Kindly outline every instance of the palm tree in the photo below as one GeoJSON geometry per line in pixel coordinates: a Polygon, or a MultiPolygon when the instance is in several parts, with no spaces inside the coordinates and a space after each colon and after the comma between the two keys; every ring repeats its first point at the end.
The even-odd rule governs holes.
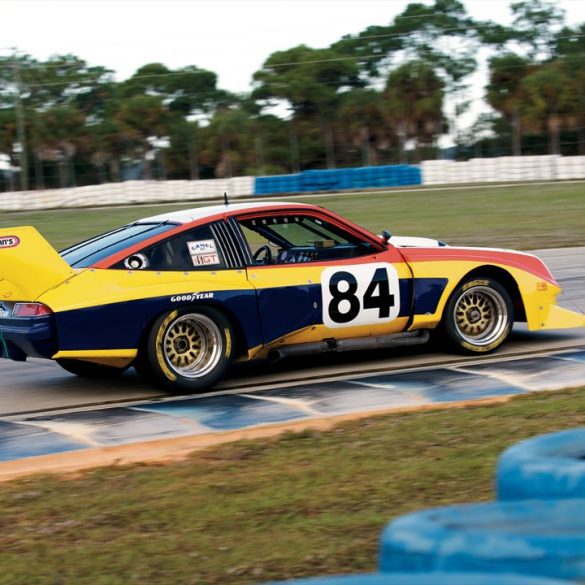
{"type": "Polygon", "coordinates": [[[386,111],[399,136],[403,155],[407,141],[411,140],[415,141],[416,159],[420,161],[421,147],[426,146],[434,146],[439,135],[443,133],[446,121],[443,112],[444,90],[445,84],[429,64],[418,61],[411,61],[402,65],[389,74],[384,95],[386,102],[386,111]]]}
{"type": "Polygon", "coordinates": [[[549,137],[549,154],[560,154],[560,131],[563,125],[566,125],[571,113],[579,109],[578,93],[575,89],[573,76],[568,74],[562,62],[557,61],[541,65],[522,80],[521,86],[524,96],[521,118],[527,126],[537,131],[544,130],[548,131],[549,137]]]}
{"type": "Polygon", "coordinates": [[[379,161],[379,149],[387,145],[396,138],[392,131],[384,106],[381,94],[373,89],[364,90],[357,89],[342,94],[336,114],[336,126],[338,133],[342,138],[342,144],[351,144],[354,148],[362,150],[362,162],[364,166],[377,165],[379,161]]]}
{"type": "Polygon", "coordinates": [[[510,123],[512,130],[512,154],[519,157],[522,153],[521,138],[522,134],[521,123],[521,111],[525,97],[522,82],[523,78],[530,73],[530,64],[528,60],[513,53],[509,53],[492,58],[489,63],[490,71],[489,83],[486,88],[486,98],[488,103],[510,123]]]}

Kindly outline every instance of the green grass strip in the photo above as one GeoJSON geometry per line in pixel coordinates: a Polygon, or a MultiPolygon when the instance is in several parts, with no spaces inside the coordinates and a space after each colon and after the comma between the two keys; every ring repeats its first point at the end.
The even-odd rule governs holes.
{"type": "MultiPolygon", "coordinates": [[[[376,233],[386,229],[395,234],[436,238],[458,245],[492,246],[531,249],[585,245],[585,183],[520,184],[515,186],[441,190],[393,191],[333,196],[315,196],[298,200],[322,205],[339,213],[376,233]]],[[[93,209],[75,209],[14,213],[0,213],[0,228],[21,225],[34,225],[59,249],[90,236],[141,218],[171,211],[198,206],[195,202],[181,204],[93,209]]],[[[292,197],[281,196],[280,200],[296,200],[292,197]]]]}
{"type": "Polygon", "coordinates": [[[585,425],[585,389],[519,397],[500,405],[386,415],[341,424],[331,430],[287,433],[277,438],[238,442],[196,453],[187,461],[165,465],[138,465],[97,470],[72,479],[33,477],[0,485],[0,583],[13,585],[48,584],[109,585],[245,584],[292,577],[374,570],[380,532],[387,521],[402,513],[444,504],[492,499],[494,465],[501,451],[519,440],[541,433],[585,425]]]}

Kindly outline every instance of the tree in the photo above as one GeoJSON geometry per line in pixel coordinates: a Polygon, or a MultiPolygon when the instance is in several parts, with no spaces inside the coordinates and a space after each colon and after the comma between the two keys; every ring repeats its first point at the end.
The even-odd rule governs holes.
{"type": "Polygon", "coordinates": [[[73,162],[73,158],[83,142],[87,141],[87,134],[84,123],[85,119],[81,111],[73,105],[58,105],[44,111],[35,113],[32,119],[30,138],[31,148],[40,160],[56,162],[59,174],[59,184],[60,188],[75,186],[76,180],[73,162]]]}
{"type": "Polygon", "coordinates": [[[548,130],[549,138],[549,154],[560,154],[560,129],[565,125],[571,112],[576,110],[579,95],[574,91],[573,78],[568,73],[561,62],[551,62],[540,66],[522,79],[521,86],[522,92],[525,97],[522,110],[522,118],[529,127],[537,131],[548,130]]]}
{"type": "Polygon", "coordinates": [[[564,21],[564,13],[555,3],[548,0],[523,0],[510,4],[514,16],[513,27],[514,32],[513,39],[518,42],[525,44],[528,48],[528,58],[534,61],[551,59],[556,41],[556,30],[564,21]]]}
{"type": "Polygon", "coordinates": [[[143,173],[145,179],[151,179],[151,158],[153,151],[152,143],[155,139],[167,136],[169,132],[169,118],[168,113],[160,97],[148,95],[136,95],[123,101],[120,105],[115,117],[120,126],[121,134],[130,146],[134,146],[143,163],[143,173]]]}
{"type": "Polygon", "coordinates": [[[555,58],[561,60],[565,64],[566,70],[571,72],[572,83],[575,93],[574,110],[569,117],[570,119],[569,126],[577,130],[579,149],[579,154],[585,155],[585,23],[574,27],[565,27],[559,31],[555,39],[554,52],[555,58]]]}
{"type": "Polygon", "coordinates": [[[264,62],[262,69],[254,73],[254,89],[251,97],[267,107],[280,101],[284,101],[292,112],[293,130],[296,134],[300,126],[310,125],[312,129],[319,128],[322,137],[328,167],[333,168],[335,164],[334,142],[332,122],[343,91],[365,85],[360,77],[357,65],[351,60],[341,59],[338,53],[330,49],[314,49],[301,45],[291,49],[274,53],[264,62]]]}
{"type": "Polygon", "coordinates": [[[350,146],[361,151],[361,161],[364,166],[379,164],[379,151],[381,147],[386,146],[396,139],[396,134],[390,126],[390,118],[385,108],[381,93],[372,89],[357,89],[342,94],[336,117],[336,125],[338,129],[338,134],[341,138],[346,150],[350,146]]]}
{"type": "Polygon", "coordinates": [[[525,88],[522,84],[522,80],[530,71],[530,60],[512,53],[508,53],[491,58],[489,62],[489,80],[486,90],[486,100],[497,112],[501,113],[510,124],[512,129],[512,152],[514,156],[520,156],[522,152],[521,145],[521,113],[525,97],[524,93],[525,88]]]}
{"type": "Polygon", "coordinates": [[[195,115],[209,115],[220,105],[232,102],[234,98],[230,93],[217,88],[217,75],[210,71],[199,68],[193,65],[173,70],[160,63],[152,63],[143,66],[136,71],[133,76],[121,84],[121,92],[124,97],[131,97],[145,95],[160,97],[168,110],[185,118],[195,115]]]}
{"type": "Polygon", "coordinates": [[[463,3],[458,0],[435,0],[434,4],[429,5],[416,2],[408,4],[404,11],[386,26],[369,27],[355,36],[348,35],[332,45],[333,49],[343,54],[353,56],[359,64],[362,71],[373,81],[386,73],[398,62],[422,60],[435,68],[449,85],[458,86],[466,76],[472,73],[476,68],[475,53],[478,41],[474,22],[467,14],[463,3]],[[452,46],[442,51],[439,47],[452,44],[447,41],[457,39],[458,50],[452,46]]]}
{"type": "Polygon", "coordinates": [[[445,122],[443,111],[444,90],[445,84],[430,65],[423,62],[408,62],[391,72],[387,80],[385,94],[387,112],[394,124],[401,143],[403,153],[406,141],[411,140],[415,141],[417,157],[420,161],[420,151],[422,146],[434,146],[436,138],[444,132],[445,122]]]}

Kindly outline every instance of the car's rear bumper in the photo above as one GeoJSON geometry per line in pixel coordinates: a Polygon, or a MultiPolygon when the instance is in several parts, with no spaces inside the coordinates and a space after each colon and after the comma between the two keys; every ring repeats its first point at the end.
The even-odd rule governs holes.
{"type": "Polygon", "coordinates": [[[10,359],[16,361],[24,361],[28,357],[51,358],[57,351],[58,344],[56,335],[54,317],[50,316],[23,318],[8,318],[0,319],[0,358],[10,359]]]}

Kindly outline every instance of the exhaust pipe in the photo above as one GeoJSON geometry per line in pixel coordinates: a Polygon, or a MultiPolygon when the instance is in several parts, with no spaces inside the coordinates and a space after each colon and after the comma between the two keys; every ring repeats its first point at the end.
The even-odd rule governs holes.
{"type": "Polygon", "coordinates": [[[428,341],[430,334],[428,330],[419,330],[417,331],[394,334],[336,340],[332,338],[317,342],[313,342],[280,347],[270,350],[268,354],[268,360],[272,362],[276,362],[284,358],[320,353],[326,353],[365,350],[386,349],[396,347],[412,346],[424,344],[428,341]]]}

